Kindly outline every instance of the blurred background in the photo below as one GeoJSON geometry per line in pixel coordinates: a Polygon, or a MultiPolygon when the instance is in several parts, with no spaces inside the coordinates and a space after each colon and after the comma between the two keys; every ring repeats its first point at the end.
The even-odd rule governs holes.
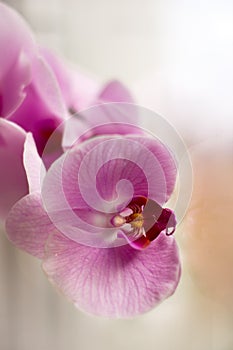
{"type": "Polygon", "coordinates": [[[1,227],[0,262],[0,350],[65,350],[114,349],[205,350],[233,350],[233,224],[232,219],[233,197],[233,143],[233,2],[229,0],[172,0],[101,0],[97,1],[85,0],[10,0],[4,1],[19,11],[31,25],[40,43],[53,49],[67,60],[74,63],[102,82],[115,78],[121,80],[131,89],[137,102],[164,116],[179,132],[187,144],[193,161],[194,181],[194,190],[189,210],[185,219],[178,229],[177,236],[182,258],[183,272],[180,285],[172,297],[147,314],[132,320],[108,320],[84,315],[54,290],[45,277],[37,260],[11,246],[5,237],[1,227]]]}

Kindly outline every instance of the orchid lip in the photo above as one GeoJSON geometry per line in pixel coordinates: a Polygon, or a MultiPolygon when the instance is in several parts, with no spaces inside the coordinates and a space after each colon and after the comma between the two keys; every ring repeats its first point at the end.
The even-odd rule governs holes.
{"type": "Polygon", "coordinates": [[[115,227],[121,228],[121,232],[119,232],[118,237],[125,238],[128,243],[134,248],[140,250],[145,248],[160,235],[160,233],[164,231],[167,236],[169,236],[173,234],[176,228],[176,221],[174,213],[170,209],[166,208],[162,208],[159,204],[154,201],[142,196],[139,196],[132,199],[127,208],[126,208],[120,213],[114,216],[111,221],[111,224],[115,227]],[[126,215],[127,212],[130,215],[126,215]]]}

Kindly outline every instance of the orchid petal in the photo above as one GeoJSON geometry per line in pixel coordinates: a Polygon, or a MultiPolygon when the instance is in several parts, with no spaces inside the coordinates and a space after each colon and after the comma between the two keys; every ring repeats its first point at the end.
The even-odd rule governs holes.
{"type": "Polygon", "coordinates": [[[26,95],[25,88],[30,82],[31,78],[31,70],[29,58],[22,52],[21,52],[18,57],[16,62],[9,71],[5,73],[4,77],[1,80],[1,89],[0,94],[2,101],[2,106],[0,106],[0,115],[7,118],[18,108],[23,101],[26,95]]]}
{"type": "Polygon", "coordinates": [[[38,57],[38,59],[33,62],[33,84],[40,98],[47,107],[48,111],[52,112],[61,120],[65,119],[66,115],[66,107],[65,107],[61,92],[54,73],[48,63],[44,59],[43,57],[38,57]]]}
{"type": "Polygon", "coordinates": [[[26,137],[26,132],[15,124],[3,119],[0,119],[0,161],[1,165],[0,176],[0,218],[4,219],[12,206],[16,202],[21,198],[28,193],[28,184],[26,174],[23,163],[23,150],[24,144],[26,137]]]}
{"type": "Polygon", "coordinates": [[[119,134],[123,135],[132,134],[144,134],[143,130],[137,126],[139,118],[139,111],[137,106],[129,103],[103,103],[103,100],[101,103],[80,113],[75,115],[67,121],[64,128],[63,143],[63,148],[68,149],[79,143],[96,136],[111,134],[119,134]]]}
{"type": "Polygon", "coordinates": [[[79,308],[84,311],[92,314],[116,318],[120,317],[129,318],[146,312],[157,305],[166,298],[173,294],[177,286],[180,276],[180,264],[178,250],[175,240],[171,237],[167,237],[163,234],[145,250],[143,252],[137,251],[128,246],[109,249],[104,249],[90,248],[76,243],[59,234],[55,234],[50,237],[46,246],[46,253],[43,267],[50,281],[56,286],[79,308]]]}
{"type": "Polygon", "coordinates": [[[96,79],[88,76],[88,74],[84,74],[81,70],[76,67],[71,67],[63,62],[61,58],[56,55],[51,51],[47,48],[41,47],[40,51],[43,57],[52,69],[55,75],[61,90],[64,99],[66,104],[67,110],[77,112],[90,106],[91,102],[95,99],[99,89],[99,85],[96,79]]]}
{"type": "Polygon", "coordinates": [[[99,94],[98,99],[99,101],[114,102],[124,102],[133,103],[134,101],[128,89],[120,82],[116,80],[113,80],[108,83],[102,90],[99,94]]]}
{"type": "Polygon", "coordinates": [[[79,112],[88,107],[97,103],[110,102],[125,102],[132,103],[133,99],[128,89],[120,82],[116,80],[113,80],[108,83],[100,90],[100,85],[95,77],[90,77],[82,72],[76,67],[72,67],[65,64],[60,58],[47,48],[41,47],[40,52],[44,58],[51,67],[55,74],[66,103],[67,108],[74,113],[79,112]]]}
{"type": "Polygon", "coordinates": [[[40,55],[30,30],[22,18],[10,8],[0,3],[0,51],[5,53],[0,57],[0,115],[21,126],[24,130],[32,132],[41,156],[48,139],[53,132],[64,119],[67,113],[60,89],[55,76],[50,66],[40,55]]]}
{"type": "Polygon", "coordinates": [[[0,50],[1,54],[0,61],[0,96],[1,102],[0,115],[6,117],[18,107],[25,97],[24,88],[29,82],[31,77],[30,64],[31,57],[32,57],[35,50],[35,44],[34,39],[30,30],[23,18],[11,8],[1,3],[0,6],[0,50]]]}
{"type": "Polygon", "coordinates": [[[29,193],[39,191],[41,190],[41,182],[45,176],[46,172],[44,165],[41,159],[38,154],[37,150],[33,137],[31,133],[27,133],[26,140],[24,146],[24,152],[23,157],[25,170],[26,170],[29,187],[29,193]]]}
{"type": "Polygon", "coordinates": [[[39,258],[43,258],[44,254],[44,249],[45,243],[50,233],[54,232],[55,229],[48,217],[42,206],[41,202],[41,198],[39,193],[35,192],[26,196],[16,203],[10,211],[6,221],[6,232],[9,239],[15,246],[39,258]]]}
{"type": "Polygon", "coordinates": [[[65,108],[59,88],[54,75],[47,63],[42,58],[38,58],[32,63],[33,79],[31,84],[25,88],[26,97],[18,109],[8,118],[18,124],[26,130],[32,132],[37,145],[39,154],[41,155],[50,136],[63,120],[66,116],[65,108]]]}

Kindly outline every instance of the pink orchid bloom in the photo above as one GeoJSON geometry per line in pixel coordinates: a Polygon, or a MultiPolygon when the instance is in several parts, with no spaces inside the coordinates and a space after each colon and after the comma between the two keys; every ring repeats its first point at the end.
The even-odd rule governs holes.
{"type": "Polygon", "coordinates": [[[115,105],[116,109],[109,115],[105,107],[107,102],[132,102],[131,95],[120,82],[112,81],[102,89],[95,83],[70,70],[51,54],[38,48],[30,31],[22,18],[7,6],[0,4],[0,49],[7,54],[0,58],[0,162],[5,165],[0,174],[1,182],[0,216],[3,220],[7,216],[6,229],[9,239],[18,247],[43,260],[43,267],[50,280],[81,309],[93,314],[114,317],[131,317],[149,310],[174,292],[180,278],[180,264],[177,246],[173,237],[168,237],[174,232],[176,224],[174,213],[169,209],[163,207],[173,191],[176,177],[176,166],[172,156],[163,144],[151,138],[138,135],[131,136],[127,134],[141,134],[135,126],[138,115],[119,113],[120,104],[115,105]],[[63,122],[69,112],[77,112],[74,131],[75,143],[70,134],[71,127],[67,122],[62,145],[69,150],[54,162],[47,173],[40,157],[51,135],[58,135],[51,149],[56,151],[61,145],[63,122]],[[92,104],[102,104],[98,118],[94,118],[90,108],[84,115],[81,110],[92,104]],[[109,136],[96,137],[105,134],[109,136]]]}
{"type": "Polygon", "coordinates": [[[30,193],[18,201],[11,210],[6,221],[6,231],[11,242],[19,248],[43,260],[43,268],[49,280],[56,286],[79,308],[88,313],[110,317],[132,317],[148,311],[175,292],[180,276],[180,263],[178,250],[174,237],[169,235],[175,230],[175,217],[171,210],[163,207],[173,191],[176,178],[176,165],[172,155],[162,143],[152,138],[140,136],[112,136],[96,137],[73,147],[54,162],[44,177],[40,162],[34,163],[32,143],[26,143],[24,160],[30,185],[30,193]],[[39,184],[43,179],[42,190],[39,184]]]}

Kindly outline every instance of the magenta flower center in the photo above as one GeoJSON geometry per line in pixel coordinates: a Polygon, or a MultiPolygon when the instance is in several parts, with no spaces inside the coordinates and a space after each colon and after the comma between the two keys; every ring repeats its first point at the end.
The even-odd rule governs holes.
{"type": "Polygon", "coordinates": [[[112,218],[112,225],[121,229],[121,233],[119,235],[127,239],[130,244],[135,248],[142,249],[148,246],[151,242],[157,238],[162,231],[165,231],[166,235],[170,235],[174,233],[176,226],[176,221],[174,213],[170,209],[166,208],[162,208],[159,204],[154,201],[142,196],[139,196],[134,198],[124,210],[120,213],[116,215],[112,218]]]}

